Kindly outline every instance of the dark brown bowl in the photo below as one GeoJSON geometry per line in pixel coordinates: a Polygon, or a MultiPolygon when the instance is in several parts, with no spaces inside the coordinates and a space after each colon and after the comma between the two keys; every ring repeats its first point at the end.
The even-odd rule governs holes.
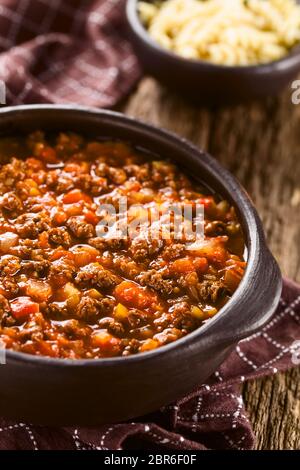
{"type": "Polygon", "coordinates": [[[281,291],[281,276],[278,266],[266,245],[261,222],[247,194],[232,175],[218,164],[216,160],[189,143],[172,134],[113,112],[69,106],[34,105],[0,109],[0,136],[15,135],[37,129],[50,130],[72,130],[88,135],[123,139],[165,157],[171,157],[183,170],[193,174],[195,179],[202,181],[232,202],[236,208],[244,231],[248,253],[248,265],[240,286],[232,298],[213,319],[197,330],[182,339],[153,351],[128,357],[88,360],[56,359],[29,355],[8,350],[5,365],[0,365],[0,415],[40,424],[95,424],[122,421],[148,413],[183,396],[202,383],[215,371],[241,339],[254,333],[269,320],[278,303],[281,291]]]}
{"type": "Polygon", "coordinates": [[[194,101],[212,104],[235,103],[278,94],[283,89],[288,86],[300,70],[300,45],[295,47],[290,54],[280,60],[266,64],[254,66],[223,66],[203,61],[186,59],[163,48],[151,38],[141,21],[137,9],[138,0],[127,0],[126,14],[131,40],[140,62],[146,73],[151,75],[171,89],[186,96],[194,101]]]}

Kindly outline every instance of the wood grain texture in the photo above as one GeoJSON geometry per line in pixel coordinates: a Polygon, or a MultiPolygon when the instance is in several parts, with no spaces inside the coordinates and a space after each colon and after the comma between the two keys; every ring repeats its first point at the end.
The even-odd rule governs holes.
{"type": "MultiPolygon", "coordinates": [[[[208,109],[195,106],[168,92],[150,78],[145,78],[122,108],[125,113],[151,123],[171,130],[189,139],[212,154],[238,177],[251,196],[263,221],[269,245],[278,261],[284,274],[300,282],[300,106],[293,105],[291,101],[291,91],[287,90],[281,97],[267,100],[263,103],[253,103],[232,108],[208,109]]],[[[294,369],[286,373],[247,383],[243,391],[247,409],[257,438],[257,449],[300,449],[300,369],[294,369]]]]}

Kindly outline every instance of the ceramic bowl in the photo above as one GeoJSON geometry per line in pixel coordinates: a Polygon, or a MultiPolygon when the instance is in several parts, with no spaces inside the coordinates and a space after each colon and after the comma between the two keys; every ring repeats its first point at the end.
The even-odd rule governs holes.
{"type": "Polygon", "coordinates": [[[166,86],[196,102],[202,102],[206,104],[229,104],[263,98],[277,94],[290,84],[300,70],[300,45],[295,47],[290,54],[279,60],[266,64],[254,66],[225,66],[199,60],[189,60],[163,48],[151,38],[141,21],[137,9],[138,0],[127,0],[126,13],[128,26],[131,40],[138,58],[145,72],[154,77],[166,86]]]}
{"type": "Polygon", "coordinates": [[[184,172],[192,174],[194,179],[202,182],[229,200],[235,206],[244,231],[248,254],[247,269],[238,289],[229,301],[214,318],[192,333],[172,343],[150,352],[126,357],[89,360],[56,359],[25,354],[10,350],[6,351],[6,364],[0,366],[0,415],[27,422],[45,424],[78,424],[90,425],[123,421],[149,413],[183,396],[204,382],[220,365],[241,339],[253,334],[268,321],[278,305],[281,291],[281,276],[278,266],[266,245],[261,222],[249,197],[234,177],[213,158],[185,140],[175,135],[114,112],[79,107],[46,105],[33,105],[0,109],[0,137],[11,135],[15,136],[38,129],[49,131],[72,130],[88,136],[117,138],[128,141],[162,157],[172,158],[184,172]]]}

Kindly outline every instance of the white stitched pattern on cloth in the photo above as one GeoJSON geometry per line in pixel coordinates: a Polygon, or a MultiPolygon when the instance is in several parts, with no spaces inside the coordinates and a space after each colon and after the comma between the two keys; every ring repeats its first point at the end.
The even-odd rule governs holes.
{"type": "Polygon", "coordinates": [[[109,450],[109,449],[105,447],[105,441],[109,434],[114,430],[115,426],[112,426],[108,428],[103,434],[101,438],[100,445],[103,450],[109,450]]]}
{"type": "Polygon", "coordinates": [[[236,351],[239,357],[250,366],[255,370],[257,369],[257,365],[254,364],[253,361],[248,358],[247,357],[245,353],[241,351],[240,347],[238,345],[236,348],[236,351]]]}
{"type": "Polygon", "coordinates": [[[196,425],[198,421],[199,417],[199,415],[201,407],[203,400],[203,399],[202,395],[199,395],[196,406],[195,412],[193,416],[192,417],[193,424],[192,425],[192,431],[195,432],[196,430],[196,425]]]}
{"type": "Polygon", "coordinates": [[[182,436],[178,436],[178,440],[176,442],[173,437],[173,439],[167,438],[159,435],[153,431],[149,429],[148,434],[150,435],[156,439],[158,444],[171,444],[175,446],[182,445],[182,444],[185,440],[186,439],[182,436]]]}
{"type": "Polygon", "coordinates": [[[294,301],[289,304],[283,301],[283,305],[285,306],[284,310],[278,314],[269,322],[261,329],[261,331],[254,334],[240,341],[240,344],[246,343],[261,336],[263,332],[265,332],[272,328],[274,326],[283,319],[283,317],[289,314],[293,313],[293,315],[297,316],[299,315],[294,312],[294,308],[300,303],[300,296],[298,296],[294,301]]]}
{"type": "Polygon", "coordinates": [[[232,428],[236,428],[237,426],[237,421],[240,416],[241,418],[241,412],[244,404],[243,401],[242,396],[236,396],[235,398],[237,402],[237,407],[234,413],[233,412],[233,417],[232,428]]]}
{"type": "Polygon", "coordinates": [[[27,432],[29,436],[29,437],[32,442],[34,449],[35,450],[39,450],[36,439],[35,438],[31,428],[29,425],[25,425],[24,423],[24,430],[25,428],[27,432]]]}
{"type": "Polygon", "coordinates": [[[127,94],[140,75],[138,64],[123,30],[123,22],[119,6],[123,0],[104,0],[93,5],[87,0],[73,5],[71,1],[57,0],[38,0],[40,16],[35,12],[29,0],[18,1],[16,10],[0,4],[0,19],[7,18],[8,32],[0,36],[0,46],[4,51],[0,56],[0,71],[4,68],[4,63],[9,66],[6,74],[1,77],[7,84],[7,103],[16,105],[25,102],[36,102],[69,103],[84,103],[88,106],[112,106],[127,94]],[[55,32],[57,20],[67,18],[64,32],[55,32]],[[17,44],[19,37],[25,32],[29,40],[21,44],[17,44]],[[22,77],[15,76],[15,70],[23,63],[22,77]],[[90,17],[97,22],[94,26],[89,26],[90,17]],[[59,48],[66,55],[61,61],[61,53],[56,54],[59,48]],[[103,17],[103,27],[96,20],[103,17]],[[36,74],[32,72],[35,68],[40,71],[36,74]],[[103,44],[102,51],[96,48],[103,44]],[[31,83],[24,89],[26,81],[31,83]],[[79,36],[84,39],[79,43],[79,36]],[[43,54],[43,49],[50,52],[43,54]],[[28,89],[32,85],[32,93],[28,89]],[[51,41],[55,47],[51,48],[51,41]]]}
{"type": "Polygon", "coordinates": [[[73,433],[72,436],[76,446],[77,451],[78,450],[90,450],[88,449],[97,450],[102,450],[101,447],[95,445],[89,442],[83,442],[81,438],[79,436],[79,432],[77,428],[76,428],[73,433]],[[86,448],[88,447],[89,449],[86,448]]]}
{"type": "Polygon", "coordinates": [[[262,337],[264,338],[271,344],[275,347],[280,350],[284,350],[285,348],[284,346],[273,339],[265,332],[262,332],[262,337]]]}

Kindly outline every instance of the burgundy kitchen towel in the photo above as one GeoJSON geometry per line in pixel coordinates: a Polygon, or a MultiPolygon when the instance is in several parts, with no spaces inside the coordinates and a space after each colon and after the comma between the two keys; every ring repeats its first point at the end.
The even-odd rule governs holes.
{"type": "Polygon", "coordinates": [[[0,0],[0,79],[6,83],[6,94],[7,104],[37,103],[82,104],[89,106],[111,107],[127,94],[134,85],[140,74],[137,61],[126,38],[124,11],[125,0],[0,0]]]}
{"type": "Polygon", "coordinates": [[[231,355],[208,381],[188,396],[152,414],[127,423],[101,426],[94,428],[53,428],[34,426],[24,423],[17,423],[0,419],[0,449],[50,449],[107,450],[130,449],[165,450],[252,449],[254,445],[254,436],[244,406],[241,390],[241,383],[247,380],[277,373],[300,364],[300,286],[289,280],[285,280],[280,304],[271,321],[259,332],[240,342],[231,355]]]}

